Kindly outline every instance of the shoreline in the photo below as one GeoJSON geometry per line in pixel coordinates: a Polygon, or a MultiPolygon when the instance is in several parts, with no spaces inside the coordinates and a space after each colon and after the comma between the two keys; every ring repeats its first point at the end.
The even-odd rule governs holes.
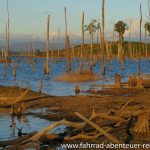
{"type": "MultiPolygon", "coordinates": [[[[134,100],[138,103],[142,104],[146,109],[150,107],[149,97],[150,95],[150,89],[136,90],[131,90],[131,88],[129,94],[124,94],[129,91],[127,90],[122,90],[115,92],[115,89],[110,89],[103,91],[98,94],[85,95],[71,96],[53,96],[32,91],[31,90],[23,100],[23,102],[29,106],[31,108],[39,108],[46,107],[51,111],[55,113],[47,116],[45,114],[45,116],[41,114],[40,117],[47,119],[52,119],[49,121],[57,121],[63,119],[71,120],[75,117],[74,112],[78,112],[89,117],[93,110],[93,109],[97,112],[104,112],[114,108],[118,108],[122,106],[123,103],[125,103],[130,100],[134,100]]],[[[9,87],[4,86],[0,86],[0,99],[3,97],[7,97],[8,99],[12,99],[17,97],[23,90],[18,87],[13,87],[9,86],[9,87]]],[[[2,109],[1,107],[0,110],[2,109]]]]}

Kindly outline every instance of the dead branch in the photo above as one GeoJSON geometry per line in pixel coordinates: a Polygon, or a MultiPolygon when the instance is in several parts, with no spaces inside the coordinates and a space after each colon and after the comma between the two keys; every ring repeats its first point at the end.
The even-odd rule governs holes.
{"type": "Polygon", "coordinates": [[[58,126],[63,125],[65,125],[69,127],[77,128],[81,128],[85,126],[85,124],[83,123],[77,123],[64,120],[62,120],[57,122],[56,122],[45,128],[40,131],[29,139],[28,141],[32,141],[36,142],[40,140],[39,139],[49,131],[53,129],[58,126]]]}
{"type": "Polygon", "coordinates": [[[83,116],[77,112],[75,114],[81,119],[83,120],[92,127],[95,128],[95,129],[103,134],[109,139],[113,142],[116,143],[122,143],[120,141],[111,135],[106,131],[101,128],[93,122],[83,116]]]}

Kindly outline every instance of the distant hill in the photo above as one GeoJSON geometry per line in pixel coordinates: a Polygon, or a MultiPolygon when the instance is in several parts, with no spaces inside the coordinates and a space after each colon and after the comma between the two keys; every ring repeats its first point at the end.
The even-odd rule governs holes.
{"type": "MultiPolygon", "coordinates": [[[[16,42],[10,45],[10,47],[11,51],[15,51],[16,52],[20,50],[24,51],[29,50],[33,49],[32,48],[32,43],[26,42],[16,42]]],[[[41,49],[39,50],[44,51],[46,49],[46,45],[45,42],[41,41],[36,41],[34,42],[35,50],[37,49],[41,49]]],[[[57,49],[59,44],[60,48],[61,49],[65,47],[65,44],[63,43],[57,44],[59,43],[55,43],[54,45],[54,49],[57,49]]],[[[53,49],[51,44],[50,43],[50,48],[53,49]]]]}

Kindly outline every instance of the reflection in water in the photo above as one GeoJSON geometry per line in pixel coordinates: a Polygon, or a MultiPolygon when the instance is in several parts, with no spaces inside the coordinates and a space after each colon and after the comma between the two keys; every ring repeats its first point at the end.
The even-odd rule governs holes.
{"type": "Polygon", "coordinates": [[[11,131],[11,137],[15,137],[16,124],[15,120],[14,122],[14,118],[15,117],[11,116],[11,123],[9,127],[10,127],[11,131]]]}
{"type": "MultiPolygon", "coordinates": [[[[19,66],[17,70],[17,76],[13,78],[13,67],[9,66],[8,64],[7,69],[7,75],[5,79],[3,76],[3,70],[4,64],[0,63],[0,85],[14,86],[25,87],[27,83],[29,83],[32,91],[39,91],[40,80],[44,81],[43,82],[43,88],[42,92],[53,95],[63,96],[66,95],[74,95],[74,83],[70,83],[62,82],[55,81],[55,78],[60,75],[65,73],[66,69],[66,63],[64,58],[62,62],[52,63],[50,60],[50,74],[46,75],[44,74],[43,69],[44,62],[44,58],[36,58],[36,72],[33,71],[33,65],[31,64],[27,64],[25,63],[25,59],[24,57],[20,58],[15,58],[15,57],[11,59],[13,60],[20,59],[19,62],[19,66]]],[[[79,84],[81,91],[88,90],[92,83],[93,84],[110,84],[114,82],[114,76],[116,73],[122,75],[122,64],[117,61],[119,60],[113,60],[111,69],[110,64],[107,60],[106,63],[106,77],[102,80],[101,73],[101,62],[99,61],[96,65],[94,69],[95,72],[99,75],[100,75],[101,79],[100,81],[87,82],[83,83],[79,83],[79,84]]],[[[138,70],[138,61],[135,59],[126,59],[124,66],[123,75],[125,77],[121,80],[126,81],[129,75],[130,74],[137,74],[138,70]]],[[[150,62],[145,59],[141,59],[141,72],[142,74],[146,74],[150,73],[150,62]]],[[[79,60],[76,64],[72,62],[72,67],[74,71],[76,69],[75,65],[79,65],[79,60]]]]}
{"type": "MultiPolygon", "coordinates": [[[[38,131],[46,127],[52,123],[54,123],[44,119],[41,119],[32,115],[22,116],[20,118],[9,116],[11,115],[5,114],[0,114],[0,140],[2,140],[16,137],[18,134],[19,129],[22,129],[22,133],[29,133],[34,131],[38,131]]],[[[66,127],[64,126],[60,126],[51,131],[51,133],[63,133],[66,129],[66,127]]]]}

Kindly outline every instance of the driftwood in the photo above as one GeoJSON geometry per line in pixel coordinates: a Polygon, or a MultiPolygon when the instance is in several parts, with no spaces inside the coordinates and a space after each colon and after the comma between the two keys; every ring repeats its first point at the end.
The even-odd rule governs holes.
{"type": "Polygon", "coordinates": [[[129,101],[125,104],[124,104],[120,110],[121,111],[123,111],[127,106],[128,105],[133,102],[134,102],[134,100],[130,100],[132,101],[129,101]]]}
{"type": "Polygon", "coordinates": [[[0,106],[1,108],[12,107],[10,106],[21,102],[22,102],[23,98],[27,95],[30,89],[29,88],[25,88],[27,89],[18,97],[14,100],[12,100],[12,101],[7,99],[4,101],[5,100],[1,101],[0,102],[0,106]]]}
{"type": "Polygon", "coordinates": [[[83,120],[92,127],[94,128],[101,133],[102,133],[109,139],[113,142],[116,143],[122,143],[120,141],[111,135],[106,131],[101,128],[93,122],[83,116],[77,112],[75,114],[80,118],[83,120]]]}
{"type": "Polygon", "coordinates": [[[118,115],[110,115],[107,113],[97,113],[93,112],[93,114],[94,118],[98,117],[102,119],[110,120],[118,122],[121,121],[125,121],[123,122],[127,121],[120,116],[118,115]]]}
{"type": "Polygon", "coordinates": [[[83,123],[76,123],[64,120],[60,120],[62,121],[59,121],[55,123],[54,123],[47,127],[43,129],[36,134],[27,140],[29,141],[38,142],[40,138],[44,135],[49,131],[53,129],[58,126],[63,125],[67,125],[65,126],[76,128],[80,128],[84,127],[85,124],[83,123]]]}
{"type": "MultiPolygon", "coordinates": [[[[95,135],[84,134],[86,133],[83,134],[83,133],[80,134],[78,134],[74,136],[67,136],[63,139],[66,141],[76,140],[81,139],[91,140],[96,139],[104,134],[100,133],[96,133],[95,135]]],[[[113,128],[110,127],[105,130],[107,132],[111,130],[113,128]]]]}

